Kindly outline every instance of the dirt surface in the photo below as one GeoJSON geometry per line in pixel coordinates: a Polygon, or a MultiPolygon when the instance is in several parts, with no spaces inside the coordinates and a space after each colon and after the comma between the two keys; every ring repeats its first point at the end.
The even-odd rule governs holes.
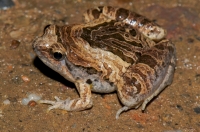
{"type": "Polygon", "coordinates": [[[190,0],[173,0],[169,1],[163,0],[148,0],[144,1],[134,0],[103,0],[99,1],[91,0],[56,0],[52,1],[48,0],[15,0],[15,6],[9,9],[0,11],[0,73],[1,77],[0,82],[0,131],[3,132],[99,132],[119,132],[123,131],[130,132],[200,132],[200,33],[200,5],[198,0],[188,1],[190,0]],[[149,104],[143,113],[140,108],[136,110],[133,109],[127,112],[122,113],[118,120],[115,119],[116,112],[121,106],[117,98],[116,93],[102,95],[94,93],[92,97],[94,104],[92,109],[79,112],[68,112],[61,110],[53,110],[47,113],[48,105],[42,104],[37,104],[33,103],[28,105],[21,105],[22,99],[27,97],[27,94],[34,93],[40,95],[44,99],[53,100],[55,95],[65,100],[68,97],[74,98],[79,97],[73,85],[64,79],[59,75],[43,64],[36,56],[32,49],[32,43],[35,38],[42,35],[44,27],[49,24],[53,24],[62,25],[76,23],[82,23],[83,19],[82,15],[85,10],[100,5],[107,5],[123,7],[139,13],[155,21],[168,30],[168,38],[172,40],[175,44],[177,49],[177,65],[175,74],[173,84],[168,87],[156,98],[149,104]]]}

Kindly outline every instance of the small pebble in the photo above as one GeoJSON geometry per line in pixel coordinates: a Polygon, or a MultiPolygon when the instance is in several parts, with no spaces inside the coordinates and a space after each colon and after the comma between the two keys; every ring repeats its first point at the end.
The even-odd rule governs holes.
{"type": "Polygon", "coordinates": [[[5,105],[9,105],[10,104],[10,100],[7,99],[3,101],[4,106],[5,105]]]}
{"type": "Polygon", "coordinates": [[[176,105],[177,108],[182,111],[183,109],[181,105],[176,105]]]}
{"type": "Polygon", "coordinates": [[[23,32],[23,30],[22,32],[19,28],[18,30],[15,30],[11,31],[9,35],[14,39],[16,39],[20,37],[21,35],[22,37],[23,32]]]}
{"type": "Polygon", "coordinates": [[[27,76],[23,75],[21,77],[24,82],[29,82],[30,80],[27,76]]]}
{"type": "Polygon", "coordinates": [[[7,66],[7,70],[9,73],[13,71],[14,67],[14,66],[10,64],[7,66]]]}
{"type": "Polygon", "coordinates": [[[33,107],[35,107],[37,104],[38,103],[33,100],[31,100],[28,104],[28,106],[33,107]]]}
{"type": "Polygon", "coordinates": [[[188,43],[193,43],[194,41],[194,39],[193,38],[189,38],[187,39],[188,43]]]}
{"type": "Polygon", "coordinates": [[[10,49],[14,49],[18,48],[18,47],[20,44],[21,43],[17,40],[12,40],[10,47],[10,49]]]}
{"type": "Polygon", "coordinates": [[[200,114],[200,107],[196,107],[193,109],[196,114],[200,114]]]}

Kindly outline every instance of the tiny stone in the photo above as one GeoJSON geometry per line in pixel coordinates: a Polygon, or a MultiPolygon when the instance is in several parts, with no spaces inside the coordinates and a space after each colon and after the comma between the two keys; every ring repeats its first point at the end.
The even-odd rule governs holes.
{"type": "Polygon", "coordinates": [[[194,39],[190,38],[187,39],[188,43],[193,43],[194,41],[194,39]]]}
{"type": "Polygon", "coordinates": [[[31,100],[28,104],[28,106],[33,107],[37,106],[35,105],[38,103],[33,100],[31,100]]]}
{"type": "Polygon", "coordinates": [[[200,114],[200,107],[196,107],[193,109],[196,114],[200,114]]]}
{"type": "Polygon", "coordinates": [[[183,109],[181,105],[176,105],[177,108],[182,111],[183,109]]]}
{"type": "Polygon", "coordinates": [[[21,77],[24,82],[29,82],[30,80],[27,76],[23,75],[21,77]]]}
{"type": "Polygon", "coordinates": [[[21,43],[17,40],[12,40],[10,47],[10,49],[16,49],[20,44],[21,43]]]}
{"type": "Polygon", "coordinates": [[[4,106],[5,105],[9,105],[10,104],[10,100],[7,99],[3,101],[4,106]]]}

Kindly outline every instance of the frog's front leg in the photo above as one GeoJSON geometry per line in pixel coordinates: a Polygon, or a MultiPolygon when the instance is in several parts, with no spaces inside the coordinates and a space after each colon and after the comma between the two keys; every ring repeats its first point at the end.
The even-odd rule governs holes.
{"type": "Polygon", "coordinates": [[[92,107],[91,92],[91,90],[90,85],[89,85],[82,80],[79,80],[75,82],[75,84],[77,88],[80,95],[80,98],[70,100],[69,98],[65,100],[61,100],[57,97],[55,97],[56,101],[42,100],[39,101],[39,103],[51,104],[52,106],[48,108],[48,110],[57,109],[61,109],[69,111],[78,111],[87,109],[92,107]]]}

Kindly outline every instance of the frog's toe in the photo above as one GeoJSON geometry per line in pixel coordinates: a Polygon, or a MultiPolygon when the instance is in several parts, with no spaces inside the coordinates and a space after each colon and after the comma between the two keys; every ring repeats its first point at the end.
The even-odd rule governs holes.
{"type": "Polygon", "coordinates": [[[116,119],[118,119],[121,113],[130,109],[129,107],[125,106],[121,108],[117,111],[116,115],[116,119]]]}
{"type": "Polygon", "coordinates": [[[49,104],[53,105],[57,102],[56,101],[44,100],[39,100],[38,103],[43,104],[49,104]]]}
{"type": "Polygon", "coordinates": [[[53,97],[57,100],[56,101],[44,100],[40,100],[39,103],[41,103],[53,105],[49,107],[47,111],[49,111],[53,109],[63,109],[67,110],[66,107],[70,102],[70,98],[68,98],[65,100],[60,100],[57,96],[53,97]]]}

